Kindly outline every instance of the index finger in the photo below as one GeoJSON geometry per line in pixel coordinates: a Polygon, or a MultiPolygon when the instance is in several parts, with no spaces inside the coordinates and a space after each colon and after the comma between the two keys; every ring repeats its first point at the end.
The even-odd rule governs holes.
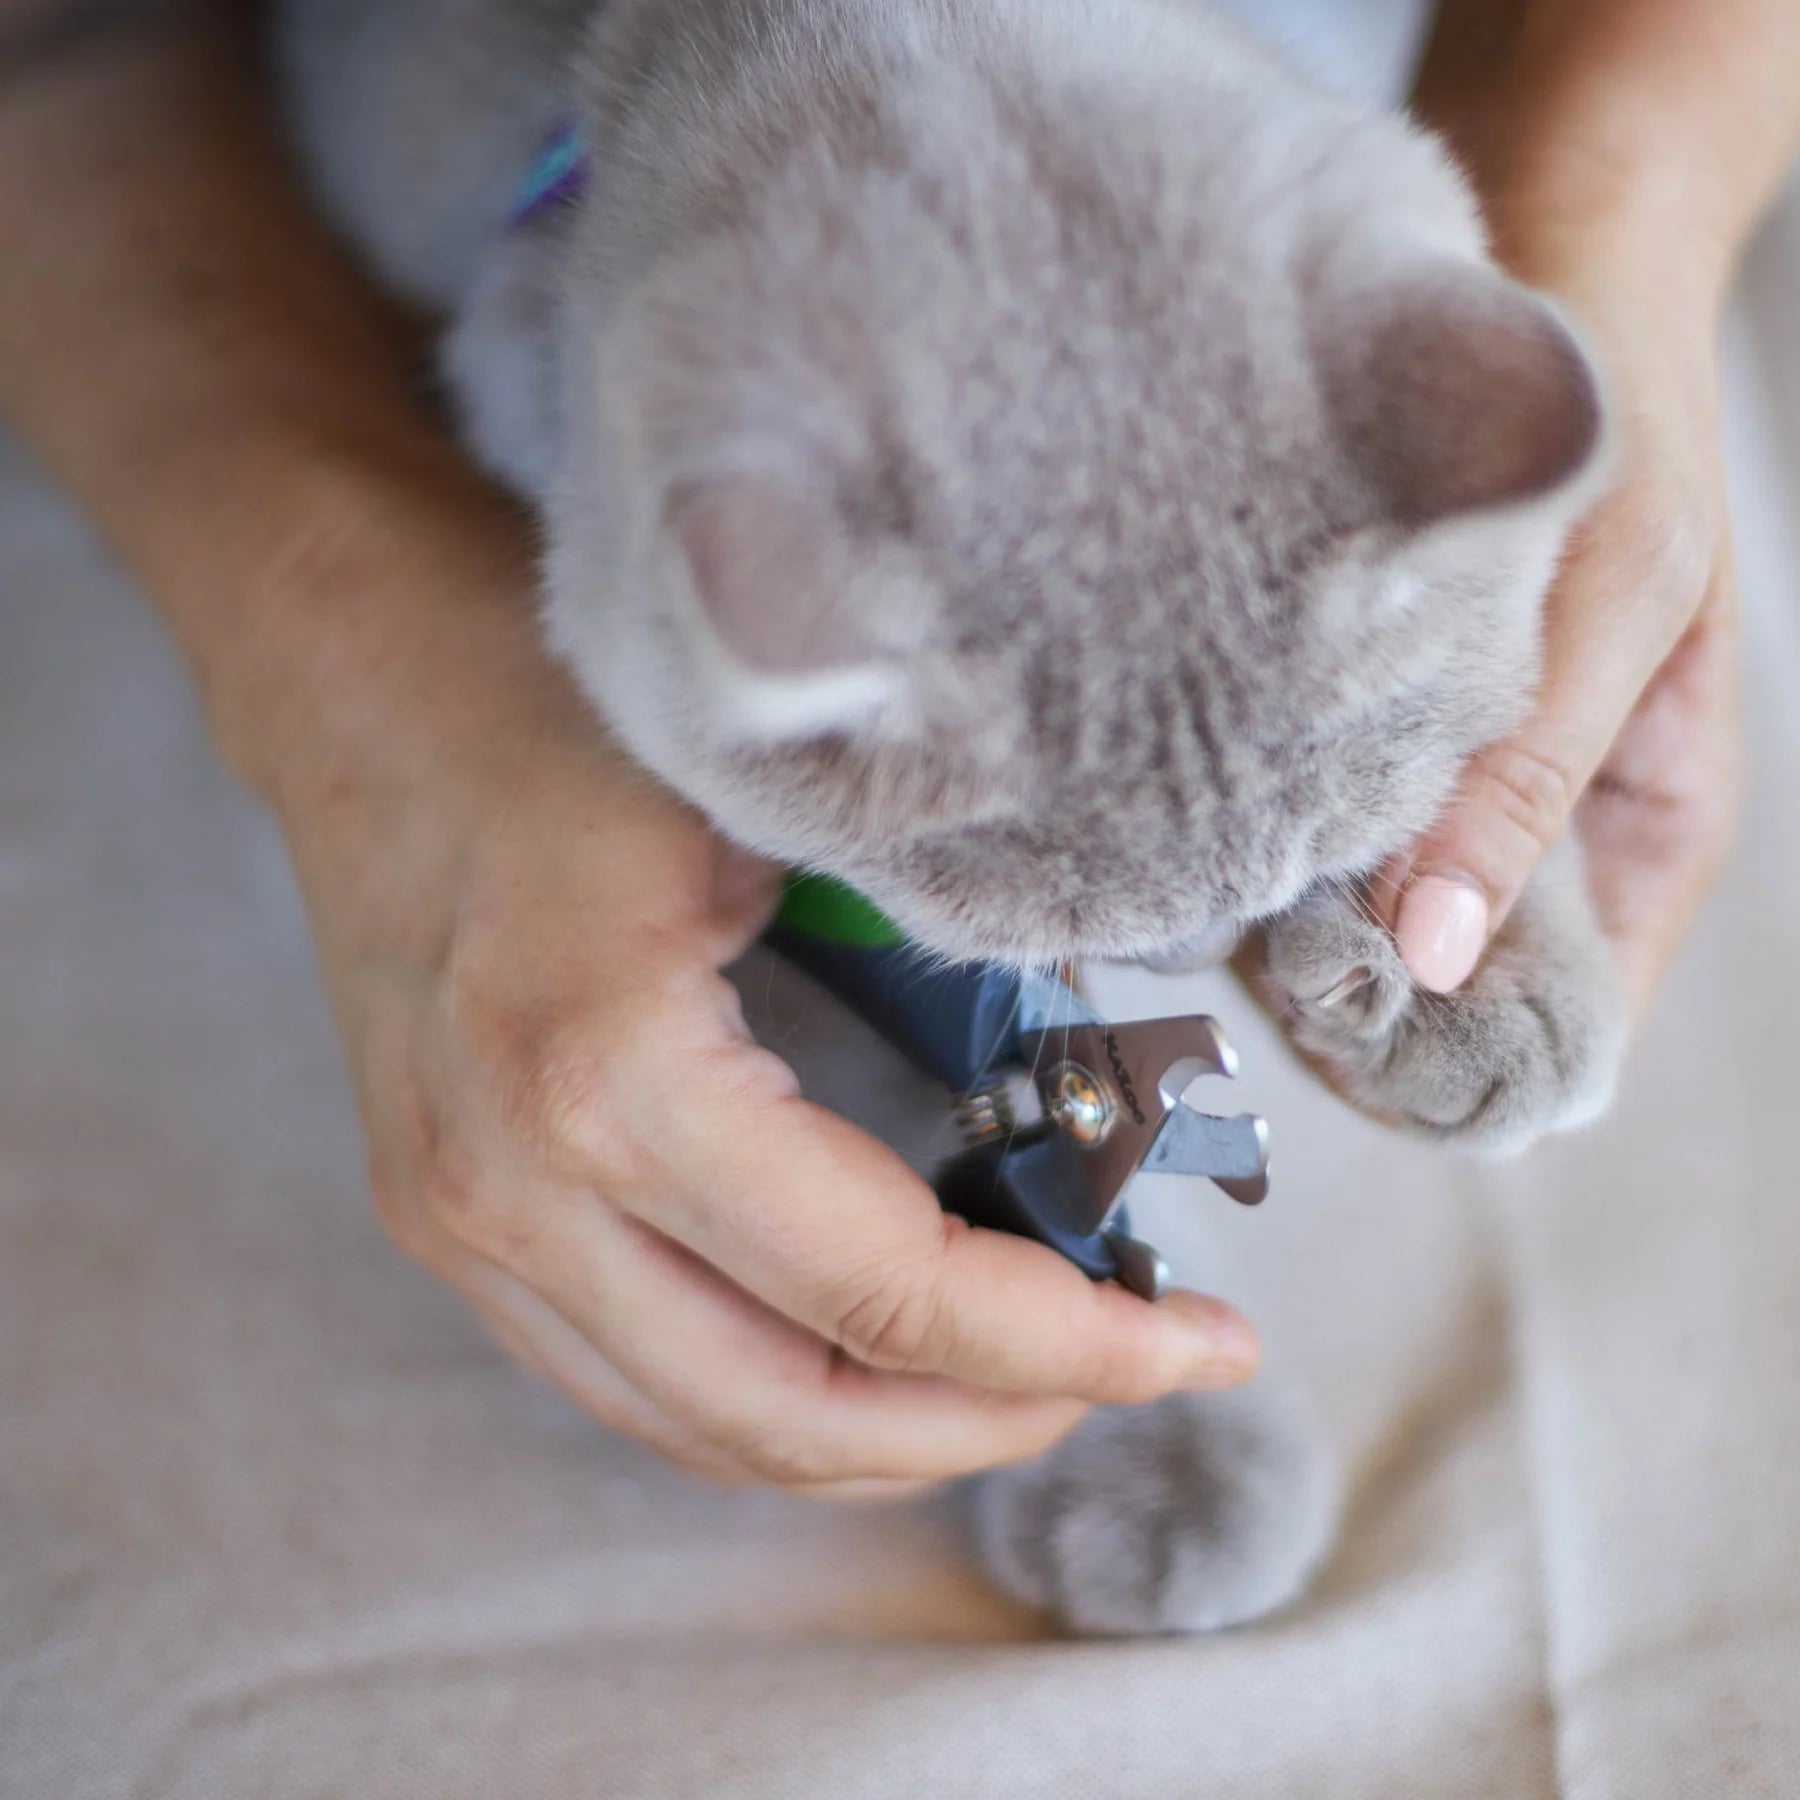
{"type": "Polygon", "coordinates": [[[1653,676],[1694,616],[1705,588],[1711,548],[1689,530],[1684,509],[1661,499],[1656,477],[1639,476],[1608,495],[1577,531],[1569,558],[1545,604],[1542,676],[1532,716],[1515,736],[1481,750],[1471,761],[1442,820],[1386,872],[1374,896],[1416,981],[1436,992],[1459,987],[1519,897],[1537,864],[1567,828],[1571,814],[1653,676]]]}
{"type": "Polygon", "coordinates": [[[661,1188],[621,1203],[783,1314],[836,1343],[867,1367],[946,1376],[977,1387],[1117,1404],[1138,1404],[1179,1389],[1227,1387],[1249,1379],[1259,1356],[1250,1322],[1218,1300],[1177,1292],[1154,1306],[1110,1284],[1096,1284],[1055,1252],[1025,1240],[974,1228],[944,1214],[932,1192],[899,1157],[845,1121],[801,1098],[780,1061],[760,1049],[736,1048],[720,1056],[716,1081],[700,1080],[708,1102],[669,1121],[660,1148],[661,1188]]]}

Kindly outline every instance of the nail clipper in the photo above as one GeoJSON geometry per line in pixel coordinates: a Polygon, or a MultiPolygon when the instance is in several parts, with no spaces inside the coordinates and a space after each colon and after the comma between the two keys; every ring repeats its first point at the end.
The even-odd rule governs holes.
{"type": "Polygon", "coordinates": [[[1053,1248],[1097,1280],[1115,1280],[1146,1299],[1158,1299],[1168,1282],[1168,1267],[1153,1248],[1133,1236],[1123,1202],[1126,1186],[1138,1172],[1205,1177],[1240,1204],[1258,1205],[1268,1192],[1268,1133],[1264,1120],[1250,1114],[1216,1117],[1187,1104],[1186,1093],[1202,1075],[1235,1077],[1237,1059],[1215,1019],[1200,1015],[1118,1023],[1105,1021],[1064,980],[989,963],[948,963],[925,954],[861,894],[825,876],[794,876],[769,937],[770,945],[874,1027],[919,1069],[945,1086],[962,1147],[939,1172],[938,1195],[944,1207],[974,1225],[1021,1235],[1053,1248]]]}

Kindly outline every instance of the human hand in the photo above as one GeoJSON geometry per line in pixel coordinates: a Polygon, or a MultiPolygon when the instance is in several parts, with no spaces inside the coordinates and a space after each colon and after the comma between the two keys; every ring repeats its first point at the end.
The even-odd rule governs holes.
{"type": "Polygon", "coordinates": [[[394,1233],[596,1413],[709,1473],[813,1487],[930,1478],[1030,1455],[1075,1422],[1084,1404],[1241,1380],[1256,1360],[1250,1328],[1219,1304],[1181,1295],[1156,1308],[1088,1281],[1047,1249],[958,1227],[895,1157],[799,1098],[783,1065],[748,1042],[721,967],[757,934],[776,884],[614,755],[542,651],[527,599],[531,560],[519,523],[471,474],[410,379],[418,342],[312,216],[271,133],[244,8],[220,2],[171,31],[160,9],[72,7],[81,28],[37,34],[0,103],[0,408],[78,495],[153,596],[190,661],[222,754],[279,811],[303,886],[367,1126],[378,1204],[394,1233]]]}
{"type": "Polygon", "coordinates": [[[1736,598],[1720,471],[1710,317],[1676,316],[1604,275],[1575,267],[1537,284],[1572,301],[1608,374],[1619,436],[1617,484],[1579,529],[1545,610],[1544,675],[1533,715],[1516,735],[1476,755],[1444,820],[1385,876],[1377,891],[1414,979],[1433,991],[1451,991],[1467,978],[1547,849],[1569,827],[1583,841],[1592,896],[1618,956],[1633,1014],[1640,1017],[1722,863],[1735,820],[1740,788],[1736,598]]]}
{"type": "Polygon", "coordinates": [[[1047,1249],[946,1219],[929,1189],[882,1146],[802,1099],[782,1062],[750,1041],[723,968],[755,939],[776,903],[778,873],[729,847],[612,749],[540,647],[522,593],[523,547],[489,515],[413,501],[407,518],[385,517],[378,560],[328,534],[325,555],[298,557],[283,576],[309,595],[379,581],[367,611],[384,622],[379,643],[347,651],[334,710],[344,742],[291,738],[273,786],[303,885],[363,1112],[379,1212],[402,1246],[465,1294],[521,1360],[554,1378],[592,1412],[698,1472],[822,1493],[937,1479],[1036,1454],[1074,1425],[1088,1402],[1142,1402],[1179,1387],[1225,1387],[1249,1376],[1257,1353],[1249,1326],[1220,1303],[1181,1293],[1156,1306],[1087,1279],[1047,1249]],[[394,590],[431,596],[411,610],[394,590]]]}
{"type": "Polygon", "coordinates": [[[1549,846],[1568,828],[1579,834],[1600,922],[1616,951],[1632,1015],[1640,1019],[1721,865],[1735,826],[1741,784],[1736,599],[1719,445],[1715,343],[1718,313],[1736,255],[1711,218],[1686,216],[1692,205],[1599,156],[1558,161],[1555,124],[1476,82],[1440,85],[1426,111],[1446,114],[1453,141],[1479,149],[1469,156],[1502,260],[1518,277],[1564,301],[1583,330],[1607,381],[1616,441],[1614,486],[1577,531],[1545,610],[1544,673],[1533,715],[1515,736],[1475,756],[1443,821],[1382,874],[1375,896],[1415,981],[1432,991],[1453,991],[1469,976],[1549,846]]]}

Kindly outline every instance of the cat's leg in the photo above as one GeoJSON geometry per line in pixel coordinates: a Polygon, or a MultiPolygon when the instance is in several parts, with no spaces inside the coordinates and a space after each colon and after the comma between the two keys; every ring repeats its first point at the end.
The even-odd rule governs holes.
{"type": "Polygon", "coordinates": [[[1585,887],[1579,846],[1568,840],[1544,861],[1472,978],[1454,995],[1434,996],[1413,984],[1391,940],[1356,895],[1317,891],[1267,931],[1267,973],[1289,1010],[1296,1042],[1329,1063],[1356,1100],[1426,1131],[1499,1154],[1523,1149],[1540,1136],[1585,1125],[1605,1109],[1614,1091],[1625,1040],[1624,1004],[1611,952],[1600,932],[1585,887]]]}
{"type": "Polygon", "coordinates": [[[997,1585],[1079,1633],[1119,1635],[1205,1632],[1244,1623],[1282,1609],[1302,1593],[1332,1544],[1337,1516],[1336,1482],[1324,1444],[1282,1390],[1262,1379],[1233,1394],[1175,1395],[1148,1407],[1096,1410],[1062,1444],[1033,1462],[980,1477],[972,1485],[975,1532],[981,1561],[997,1585]]]}

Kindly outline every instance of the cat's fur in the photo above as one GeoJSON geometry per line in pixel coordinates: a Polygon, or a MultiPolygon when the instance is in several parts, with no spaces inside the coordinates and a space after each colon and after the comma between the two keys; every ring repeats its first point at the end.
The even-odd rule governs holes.
{"type": "MultiPolygon", "coordinates": [[[[1246,927],[1267,927],[1268,967],[1307,1046],[1335,1062],[1361,1098],[1430,1130],[1505,1149],[1590,1116],[1609,1094],[1622,1035],[1616,984],[1570,849],[1547,861],[1468,988],[1442,1000],[1414,990],[1356,884],[1436,816],[1466,755],[1522,717],[1536,672],[1539,608],[1566,530],[1596,489],[1602,411],[1589,362],[1553,310],[1493,271],[1466,188],[1435,144],[1399,120],[1326,100],[1201,6],[1165,0],[285,0],[280,51],[294,128],[325,204],[392,284],[445,314],[448,381],[475,451],[542,506],[551,636],[626,744],[734,836],[773,857],[833,869],[946,954],[1217,958],[1246,927]],[[584,200],[507,232],[506,207],[544,131],[572,112],[593,167],[584,200]]],[[[990,1567],[1005,1584],[1094,1629],[1198,1628],[1252,1615],[1290,1596],[1324,1544],[1329,1514],[1316,1462],[1266,1403],[1234,1398],[1102,1418],[1041,1466],[991,1480],[977,1510],[990,1567]]],[[[783,1050],[823,1069],[789,1028],[783,1050]]]]}

